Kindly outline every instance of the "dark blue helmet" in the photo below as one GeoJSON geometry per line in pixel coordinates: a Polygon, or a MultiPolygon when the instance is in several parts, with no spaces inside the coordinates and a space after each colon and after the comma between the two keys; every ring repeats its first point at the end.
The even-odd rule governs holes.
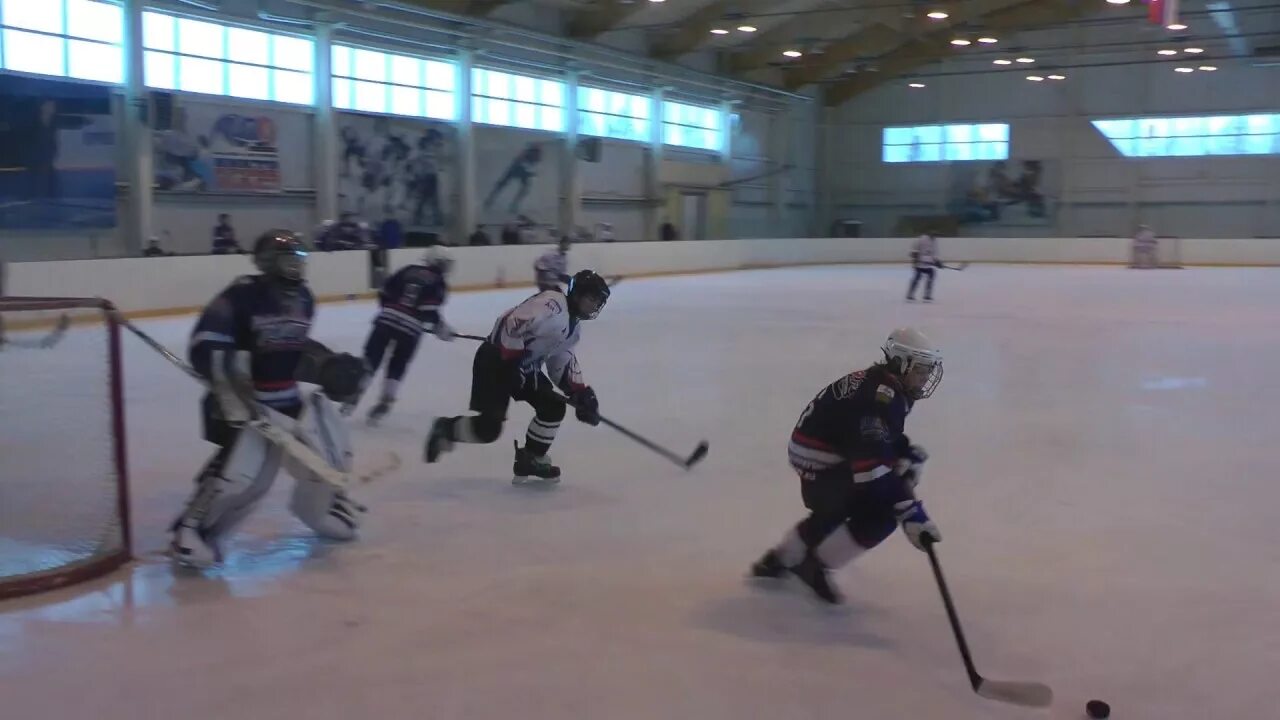
{"type": "Polygon", "coordinates": [[[299,235],[292,231],[281,229],[271,229],[259,236],[254,245],[254,264],[265,275],[283,283],[296,285],[305,282],[307,249],[299,235]]]}

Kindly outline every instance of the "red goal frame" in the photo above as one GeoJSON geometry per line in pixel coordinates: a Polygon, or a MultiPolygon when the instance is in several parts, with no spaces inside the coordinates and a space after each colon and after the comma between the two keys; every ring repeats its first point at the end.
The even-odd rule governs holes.
{"type": "Polygon", "coordinates": [[[109,370],[112,439],[116,482],[117,505],[122,543],[118,550],[48,570],[9,578],[0,577],[0,600],[49,591],[104,575],[118,568],[132,559],[132,529],[129,509],[128,474],[126,451],[126,427],[124,405],[124,386],[121,357],[120,325],[113,315],[115,308],[109,301],[99,298],[41,297],[0,297],[0,311],[50,311],[80,309],[99,309],[107,330],[107,359],[109,370]]]}

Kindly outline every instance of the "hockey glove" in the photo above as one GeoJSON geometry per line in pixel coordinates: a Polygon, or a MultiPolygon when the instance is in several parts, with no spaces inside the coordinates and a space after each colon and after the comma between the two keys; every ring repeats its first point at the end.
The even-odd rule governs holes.
{"type": "Polygon", "coordinates": [[[454,331],[442,318],[435,323],[432,332],[440,341],[451,342],[454,338],[454,331]]]}
{"type": "Polygon", "coordinates": [[[590,386],[576,389],[570,397],[570,401],[576,411],[576,416],[578,420],[586,424],[594,426],[598,425],[600,421],[598,399],[595,392],[590,386]]]}
{"type": "Polygon", "coordinates": [[[900,437],[901,445],[898,449],[900,455],[893,467],[894,472],[901,476],[913,491],[922,478],[923,466],[928,458],[928,454],[922,446],[909,444],[909,440],[904,435],[900,437]]]}
{"type": "Polygon", "coordinates": [[[941,535],[936,525],[928,516],[923,505],[919,500],[912,499],[899,502],[894,505],[895,511],[904,532],[914,547],[924,551],[926,542],[936,543],[941,541],[941,535]]]}
{"type": "Polygon", "coordinates": [[[322,362],[318,376],[317,383],[328,397],[338,403],[348,402],[360,396],[369,380],[369,372],[364,360],[347,353],[332,354],[322,362]]]}

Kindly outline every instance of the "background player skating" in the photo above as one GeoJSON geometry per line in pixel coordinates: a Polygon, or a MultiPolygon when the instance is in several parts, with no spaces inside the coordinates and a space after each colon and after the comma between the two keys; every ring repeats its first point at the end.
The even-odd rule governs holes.
{"type": "Polygon", "coordinates": [[[603,279],[592,270],[582,270],[571,279],[566,293],[555,289],[538,293],[500,316],[486,341],[478,349],[474,357],[470,407],[477,415],[435,419],[426,443],[425,460],[434,463],[441,454],[450,450],[455,442],[490,444],[500,436],[511,399],[530,403],[536,414],[528,427],[525,448],[516,447],[513,469],[515,484],[559,481],[560,471],[546,456],[566,411],[555,386],[567,393],[580,421],[593,425],[600,423],[598,401],[595,391],[585,383],[573,349],[580,339],[581,321],[596,318],[606,303],[611,292],[603,279]]]}
{"type": "MultiPolygon", "coordinates": [[[[305,281],[306,250],[296,234],[285,230],[270,230],[257,239],[253,259],[261,275],[241,277],[207,304],[193,331],[189,349],[190,363],[211,385],[202,402],[205,439],[219,447],[197,477],[195,492],[173,525],[171,549],[176,563],[201,568],[221,560],[219,544],[252,510],[270,488],[284,458],[282,450],[246,423],[259,417],[263,407],[297,420],[298,433],[308,437],[324,436],[331,449],[350,451],[345,433],[330,400],[318,392],[303,400],[297,382],[317,383],[329,397],[340,401],[359,394],[366,375],[363,361],[349,354],[336,354],[309,336],[316,303],[305,281]]],[[[292,464],[290,470],[297,480],[289,508],[322,537],[345,540],[356,536],[356,506],[344,493],[292,464]]]]}
{"type": "Polygon", "coordinates": [[[803,411],[791,436],[789,450],[790,462],[801,478],[802,500],[811,513],[791,530],[750,569],[756,578],[781,578],[789,571],[805,583],[822,601],[841,604],[842,596],[828,578],[828,571],[840,567],[883,541],[899,523],[913,545],[922,549],[926,537],[939,542],[941,534],[914,493],[927,454],[904,435],[904,422],[915,401],[930,396],[942,378],[942,355],[919,330],[907,328],[892,331],[883,347],[884,361],[840,379],[823,389],[803,411]]]}
{"type": "Polygon", "coordinates": [[[567,272],[568,263],[567,255],[572,243],[568,236],[562,236],[559,241],[557,249],[545,253],[536,260],[534,266],[536,284],[539,291],[556,290],[561,289],[562,283],[566,283],[571,279],[567,272]]]}
{"type": "MultiPolygon", "coordinates": [[[[452,266],[452,259],[444,248],[436,246],[428,249],[419,264],[408,265],[387,279],[378,295],[380,309],[364,347],[364,359],[371,375],[375,375],[382,364],[388,345],[392,347],[380,398],[368,415],[368,424],[375,425],[389,412],[397,397],[399,385],[417,349],[420,338],[428,324],[437,338],[446,341],[453,340],[453,331],[439,314],[448,294],[447,278],[452,266]]],[[[353,412],[357,401],[345,403],[342,409],[344,415],[353,412]]]]}
{"type": "Polygon", "coordinates": [[[916,289],[922,277],[925,278],[924,302],[932,302],[933,287],[937,268],[942,266],[938,256],[937,241],[935,236],[928,234],[923,234],[916,240],[910,255],[914,272],[906,298],[909,302],[914,301],[916,289]]]}

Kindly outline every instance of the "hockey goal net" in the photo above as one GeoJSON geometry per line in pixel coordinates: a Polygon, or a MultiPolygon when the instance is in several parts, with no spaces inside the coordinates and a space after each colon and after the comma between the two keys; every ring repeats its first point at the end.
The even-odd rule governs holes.
{"type": "Polygon", "coordinates": [[[1181,247],[1181,238],[1173,237],[1144,237],[1140,235],[1131,241],[1130,269],[1174,269],[1183,267],[1181,247]]]}
{"type": "Polygon", "coordinates": [[[130,559],[130,542],[119,329],[105,301],[94,299],[0,297],[0,599],[52,589],[105,574],[130,559]]]}

